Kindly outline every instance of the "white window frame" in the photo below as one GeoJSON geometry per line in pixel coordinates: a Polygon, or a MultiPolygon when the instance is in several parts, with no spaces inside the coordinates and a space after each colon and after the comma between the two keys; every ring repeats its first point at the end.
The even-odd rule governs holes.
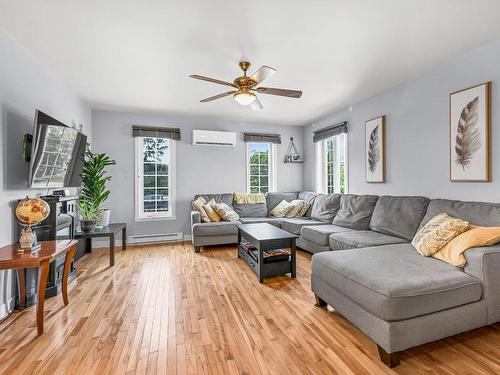
{"type": "Polygon", "coordinates": [[[170,220],[175,220],[176,204],[176,191],[175,184],[176,180],[175,176],[176,170],[176,162],[175,158],[176,140],[168,139],[169,143],[168,168],[168,180],[169,204],[170,210],[164,213],[150,213],[144,212],[143,206],[144,186],[143,178],[144,176],[143,172],[144,167],[143,158],[143,138],[156,138],[154,137],[135,137],[135,198],[135,221],[147,221],[170,220]]]}
{"type": "MultiPolygon", "coordinates": [[[[316,148],[315,152],[316,156],[316,191],[322,193],[328,194],[328,179],[327,158],[325,149],[325,145],[328,139],[333,138],[335,142],[334,148],[335,152],[334,157],[334,161],[338,160],[340,156],[340,140],[339,136],[334,136],[320,141],[316,143],[316,148]]],[[[349,181],[348,164],[349,157],[348,137],[348,133],[344,133],[344,139],[344,193],[348,193],[349,189],[349,181]]],[[[341,193],[340,188],[340,174],[338,168],[334,168],[334,193],[341,193]]]]}
{"type": "Polygon", "coordinates": [[[269,177],[268,184],[269,192],[275,192],[277,184],[276,167],[276,159],[277,149],[276,144],[269,142],[247,142],[245,147],[246,155],[246,186],[247,192],[250,192],[250,145],[258,143],[262,144],[266,144],[270,145],[269,150],[269,158],[268,156],[269,164],[269,177]]]}

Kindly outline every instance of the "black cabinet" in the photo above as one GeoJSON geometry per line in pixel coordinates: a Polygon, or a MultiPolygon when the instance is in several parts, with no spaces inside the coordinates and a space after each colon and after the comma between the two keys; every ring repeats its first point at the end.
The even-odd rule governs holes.
{"type": "MultiPolygon", "coordinates": [[[[50,208],[50,215],[41,223],[31,228],[36,234],[39,241],[47,240],[66,239],[73,239],[75,231],[75,200],[79,197],[42,196],[41,198],[49,204],[50,208]]],[[[65,257],[61,257],[50,263],[45,296],[48,299],[62,292],[62,279],[65,257]]],[[[32,305],[36,303],[37,284],[37,269],[26,269],[26,306],[32,305]]],[[[68,278],[68,283],[72,282],[76,276],[76,272],[73,259],[68,278]]],[[[17,226],[17,238],[20,237],[23,226],[19,224],[17,226]]]]}

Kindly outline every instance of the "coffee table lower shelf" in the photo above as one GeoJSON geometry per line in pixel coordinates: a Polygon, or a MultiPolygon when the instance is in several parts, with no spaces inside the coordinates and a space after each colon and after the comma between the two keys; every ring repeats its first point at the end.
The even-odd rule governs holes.
{"type": "MultiPolygon", "coordinates": [[[[292,266],[291,255],[288,260],[285,260],[267,263],[262,263],[261,267],[259,267],[259,263],[238,244],[238,256],[245,261],[254,272],[258,276],[261,283],[264,281],[264,278],[269,277],[283,275],[288,273],[292,274],[292,266]]],[[[293,274],[292,277],[296,277],[293,274]]]]}

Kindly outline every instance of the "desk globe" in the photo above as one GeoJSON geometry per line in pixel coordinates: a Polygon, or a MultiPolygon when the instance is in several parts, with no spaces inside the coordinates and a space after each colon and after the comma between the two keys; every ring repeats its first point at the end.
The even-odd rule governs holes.
{"type": "Polygon", "coordinates": [[[25,225],[25,227],[22,231],[22,234],[19,241],[22,249],[27,249],[36,250],[41,247],[37,242],[36,233],[32,231],[31,226],[38,224],[47,218],[50,212],[50,207],[44,200],[37,198],[31,198],[26,197],[26,199],[21,200],[16,207],[15,214],[21,224],[25,225]]]}

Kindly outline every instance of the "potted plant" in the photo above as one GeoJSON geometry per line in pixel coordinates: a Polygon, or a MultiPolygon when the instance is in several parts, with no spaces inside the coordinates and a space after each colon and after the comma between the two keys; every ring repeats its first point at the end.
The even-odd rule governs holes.
{"type": "MultiPolygon", "coordinates": [[[[83,231],[88,232],[94,230],[98,221],[105,210],[102,206],[109,196],[110,192],[106,185],[111,177],[106,175],[106,167],[117,163],[104,153],[93,153],[87,150],[82,175],[82,189],[80,197],[77,201],[77,207],[81,217],[81,227],[83,231]]],[[[106,214],[108,222],[109,225],[109,209],[106,214]]]]}

